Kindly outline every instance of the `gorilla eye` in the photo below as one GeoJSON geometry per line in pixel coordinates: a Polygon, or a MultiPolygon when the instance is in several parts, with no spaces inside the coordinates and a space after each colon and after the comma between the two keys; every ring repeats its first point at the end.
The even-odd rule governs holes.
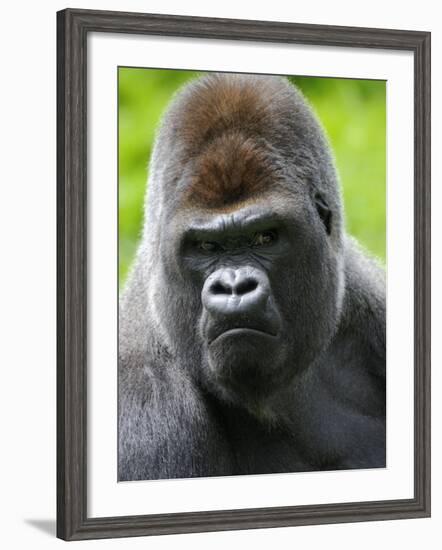
{"type": "Polygon", "coordinates": [[[253,246],[263,246],[271,244],[275,241],[277,236],[275,231],[266,231],[264,232],[260,232],[255,234],[252,242],[253,246]]]}
{"type": "Polygon", "coordinates": [[[197,243],[197,247],[201,250],[205,252],[215,252],[219,250],[221,248],[219,244],[215,242],[207,241],[201,241],[197,243]]]}
{"type": "Polygon", "coordinates": [[[327,233],[329,236],[331,233],[331,223],[332,215],[330,210],[327,204],[319,194],[315,196],[315,200],[316,208],[321,219],[323,223],[327,233]]]}

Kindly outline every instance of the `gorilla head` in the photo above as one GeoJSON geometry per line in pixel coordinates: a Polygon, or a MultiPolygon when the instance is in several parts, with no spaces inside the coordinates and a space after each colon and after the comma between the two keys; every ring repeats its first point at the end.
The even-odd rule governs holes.
{"type": "Polygon", "coordinates": [[[335,169],[321,128],[302,96],[286,79],[269,76],[214,74],[195,81],[179,93],[165,117],[156,142],[151,162],[145,229],[138,257],[143,273],[138,283],[146,294],[143,314],[149,318],[148,329],[143,338],[156,341],[204,387],[221,398],[251,409],[288,384],[321,354],[335,334],[341,310],[344,287],[342,264],[343,235],[341,205],[335,169]]]}

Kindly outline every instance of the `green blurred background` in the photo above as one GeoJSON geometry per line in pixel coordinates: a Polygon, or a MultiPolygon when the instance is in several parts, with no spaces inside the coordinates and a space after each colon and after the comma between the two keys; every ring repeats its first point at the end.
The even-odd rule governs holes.
{"type": "MultiPolygon", "coordinates": [[[[369,252],[385,262],[386,232],[386,86],[384,81],[304,77],[289,77],[300,88],[318,115],[327,133],[333,149],[342,185],[347,229],[369,252]]],[[[148,172],[148,161],[151,154],[155,132],[161,117],[176,90],[186,82],[201,74],[188,71],[135,68],[119,68],[119,285],[123,285],[141,234],[144,196],[148,172]]]]}

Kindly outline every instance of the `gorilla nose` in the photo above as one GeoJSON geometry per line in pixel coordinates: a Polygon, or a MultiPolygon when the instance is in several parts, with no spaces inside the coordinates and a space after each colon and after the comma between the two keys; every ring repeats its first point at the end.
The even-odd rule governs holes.
{"type": "Polygon", "coordinates": [[[225,316],[242,314],[246,315],[258,310],[264,308],[269,297],[270,291],[268,279],[265,273],[254,268],[247,267],[237,268],[238,269],[228,268],[220,269],[213,273],[205,282],[202,293],[202,298],[203,304],[210,314],[214,316],[225,316]]]}

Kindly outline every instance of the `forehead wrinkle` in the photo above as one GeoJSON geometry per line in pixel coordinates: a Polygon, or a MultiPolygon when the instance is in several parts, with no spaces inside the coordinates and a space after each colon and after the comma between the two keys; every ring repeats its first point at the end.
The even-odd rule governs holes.
{"type": "Polygon", "coordinates": [[[186,208],[190,207],[189,213],[194,216],[193,212],[200,212],[201,210],[204,212],[208,212],[212,215],[225,214],[234,214],[242,210],[248,206],[257,205],[260,201],[260,197],[258,196],[242,199],[237,201],[233,201],[227,204],[223,204],[215,206],[208,208],[203,204],[194,203],[190,203],[186,200],[182,206],[186,208]]]}
{"type": "Polygon", "coordinates": [[[186,204],[182,204],[180,212],[185,218],[186,222],[193,228],[199,229],[212,228],[219,225],[220,230],[223,226],[236,227],[241,228],[245,225],[257,223],[268,218],[273,218],[274,216],[283,217],[284,209],[281,212],[281,205],[279,200],[265,195],[262,199],[256,199],[238,202],[225,207],[210,209],[198,206],[189,209],[186,204]]]}

